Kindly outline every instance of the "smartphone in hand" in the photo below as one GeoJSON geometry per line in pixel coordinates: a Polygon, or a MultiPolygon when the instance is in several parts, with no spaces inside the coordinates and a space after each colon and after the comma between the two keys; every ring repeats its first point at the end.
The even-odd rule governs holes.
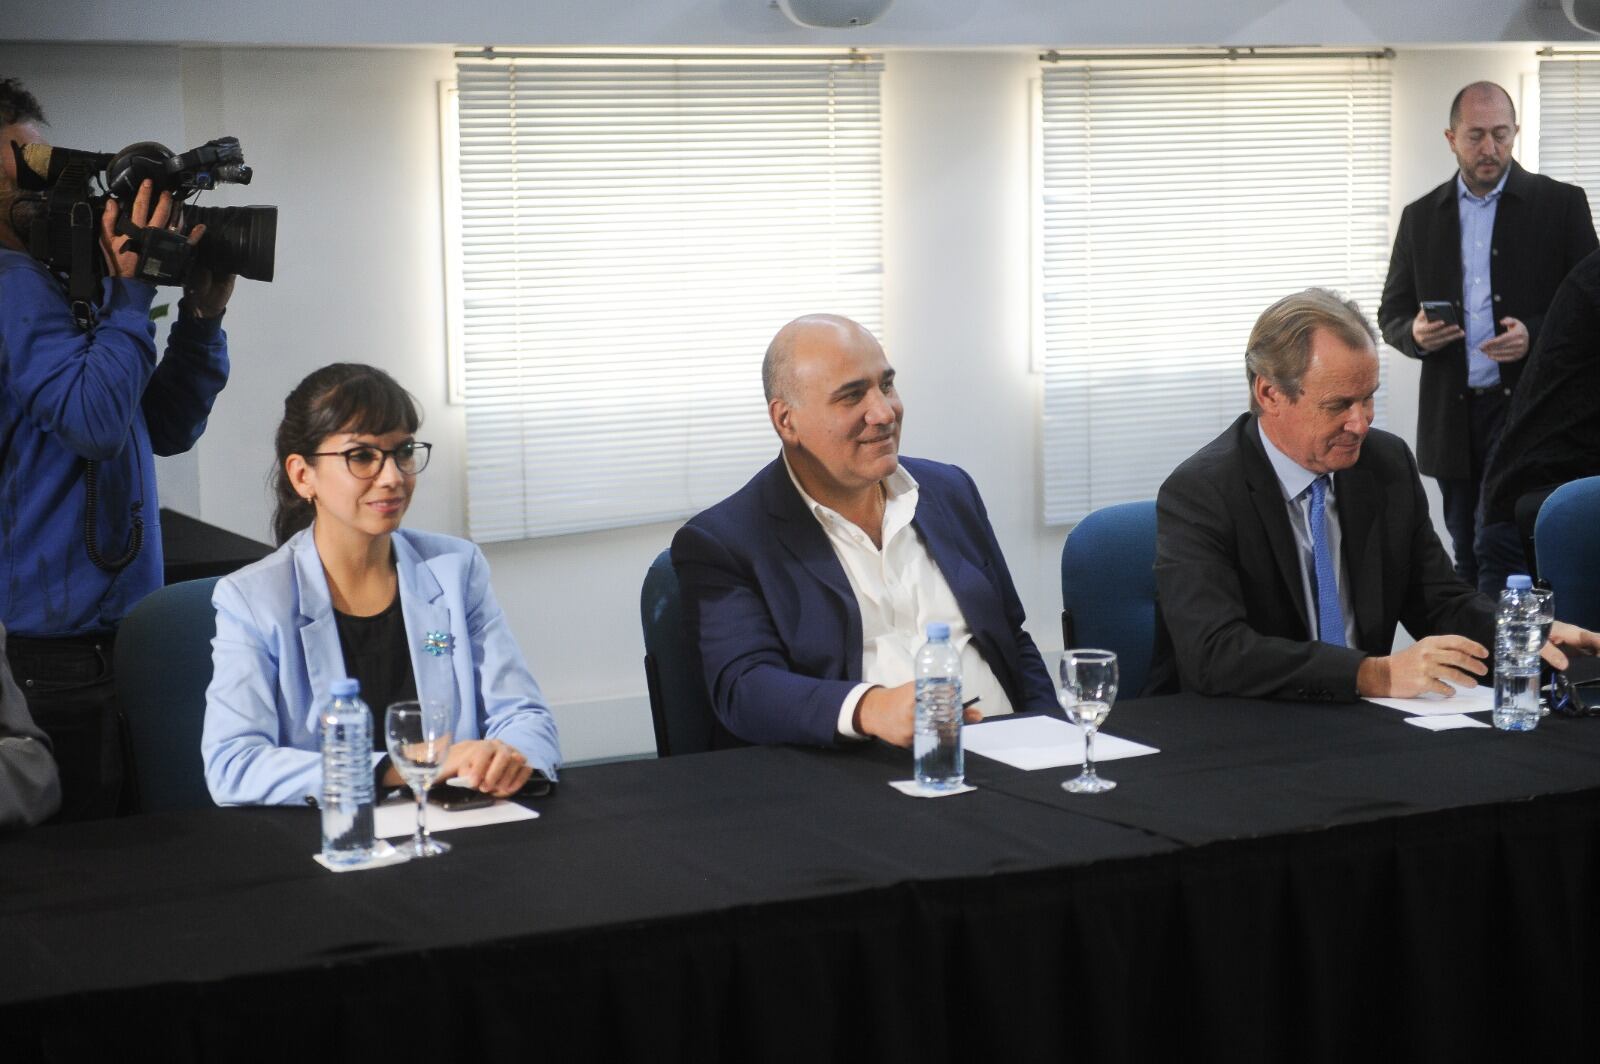
{"type": "Polygon", "coordinates": [[[1445,300],[1421,301],[1420,307],[1426,319],[1431,322],[1442,323],[1459,326],[1460,322],[1455,306],[1452,302],[1445,300]]]}

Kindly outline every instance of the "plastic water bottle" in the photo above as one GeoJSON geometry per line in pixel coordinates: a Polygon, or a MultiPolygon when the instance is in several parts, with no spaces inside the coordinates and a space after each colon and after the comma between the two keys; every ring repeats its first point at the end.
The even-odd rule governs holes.
{"type": "Polygon", "coordinates": [[[949,639],[949,625],[940,621],[927,624],[927,641],[917,654],[915,661],[915,718],[914,739],[915,779],[921,786],[933,789],[949,789],[962,785],[964,778],[962,736],[963,716],[960,654],[949,639]]]}
{"type": "Polygon", "coordinates": [[[354,679],[339,679],[331,685],[331,701],[320,717],[323,778],[321,801],[322,855],[330,864],[351,865],[370,859],[374,848],[374,790],[372,726],[371,712],[359,695],[359,682],[354,679]]]}
{"type": "Polygon", "coordinates": [[[1530,731],[1539,723],[1539,654],[1544,642],[1544,632],[1530,577],[1521,573],[1508,576],[1505,590],[1501,593],[1496,614],[1495,676],[1493,720],[1495,728],[1511,731],[1530,731]]]}

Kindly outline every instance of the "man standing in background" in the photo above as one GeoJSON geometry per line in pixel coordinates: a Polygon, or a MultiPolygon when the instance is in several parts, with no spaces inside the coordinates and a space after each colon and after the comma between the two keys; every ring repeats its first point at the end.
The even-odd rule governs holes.
{"type": "Polygon", "coordinates": [[[1482,523],[1479,502],[1487,456],[1500,435],[1512,393],[1557,287],[1572,267],[1598,245],[1584,190],[1522,169],[1510,155],[1518,129],[1511,96],[1499,85],[1479,81],[1462,89],[1453,101],[1445,137],[1460,168],[1452,178],[1405,208],[1397,231],[1379,314],[1384,340],[1404,354],[1422,360],[1417,437],[1419,470],[1438,479],[1458,576],[1488,593],[1498,592],[1508,572],[1525,569],[1520,542],[1511,523],[1482,523]]]}

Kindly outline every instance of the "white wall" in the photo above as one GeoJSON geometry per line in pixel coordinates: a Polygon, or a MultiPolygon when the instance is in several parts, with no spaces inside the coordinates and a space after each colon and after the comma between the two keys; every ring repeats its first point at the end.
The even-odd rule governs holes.
{"type": "MultiPolygon", "coordinates": [[[[257,170],[256,184],[210,201],[281,205],[277,280],[269,285],[242,281],[227,318],[235,369],[195,458],[162,463],[163,501],[237,532],[266,539],[271,438],[288,388],[315,367],[340,358],[378,363],[409,385],[427,409],[424,436],[438,446],[409,519],[415,526],[464,533],[463,413],[445,401],[437,84],[453,71],[448,49],[117,48],[0,44],[0,73],[23,77],[42,97],[58,144],[106,149],[147,137],[186,147],[223,132],[238,135],[257,170]]],[[[887,339],[907,403],[906,452],[961,462],[979,481],[1041,648],[1060,649],[1058,553],[1066,530],[1041,526],[1038,463],[1038,378],[1029,372],[1029,98],[1037,66],[1032,49],[891,52],[885,78],[887,339]]],[[[557,711],[569,760],[653,750],[644,690],[637,592],[647,564],[671,540],[672,524],[489,546],[496,588],[535,672],[557,711]]],[[[1395,64],[1394,211],[1450,174],[1441,134],[1450,97],[1465,81],[1493,76],[1511,87],[1535,62],[1531,45],[1402,53],[1395,64]]],[[[1391,427],[1414,438],[1415,364],[1394,357],[1389,378],[1391,427]]]]}

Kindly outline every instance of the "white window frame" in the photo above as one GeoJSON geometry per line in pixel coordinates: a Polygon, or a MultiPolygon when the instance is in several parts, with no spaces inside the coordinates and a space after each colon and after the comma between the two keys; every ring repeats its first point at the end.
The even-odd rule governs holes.
{"type": "Polygon", "coordinates": [[[1274,300],[1314,284],[1355,297],[1370,319],[1376,312],[1389,254],[1390,63],[1380,55],[1304,55],[1263,58],[1094,55],[1042,64],[1037,235],[1042,247],[1035,315],[1043,353],[1043,521],[1068,525],[1106,505],[1152,498],[1169,472],[1248,408],[1243,352],[1254,318],[1274,300]],[[1281,167],[1268,179],[1261,169],[1275,158],[1281,167]]]}
{"type": "Polygon", "coordinates": [[[1563,52],[1541,59],[1538,72],[1537,141],[1537,170],[1544,175],[1582,187],[1588,192],[1591,211],[1600,222],[1600,136],[1600,53],[1563,52]]]}
{"type": "Polygon", "coordinates": [[[480,542],[591,531],[685,517],[732,493],[778,452],[761,393],[760,362],[766,343],[782,322],[811,311],[842,312],[881,336],[883,309],[881,58],[859,53],[765,53],[460,56],[456,83],[443,89],[445,169],[451,395],[466,406],[468,530],[480,542]]]}

